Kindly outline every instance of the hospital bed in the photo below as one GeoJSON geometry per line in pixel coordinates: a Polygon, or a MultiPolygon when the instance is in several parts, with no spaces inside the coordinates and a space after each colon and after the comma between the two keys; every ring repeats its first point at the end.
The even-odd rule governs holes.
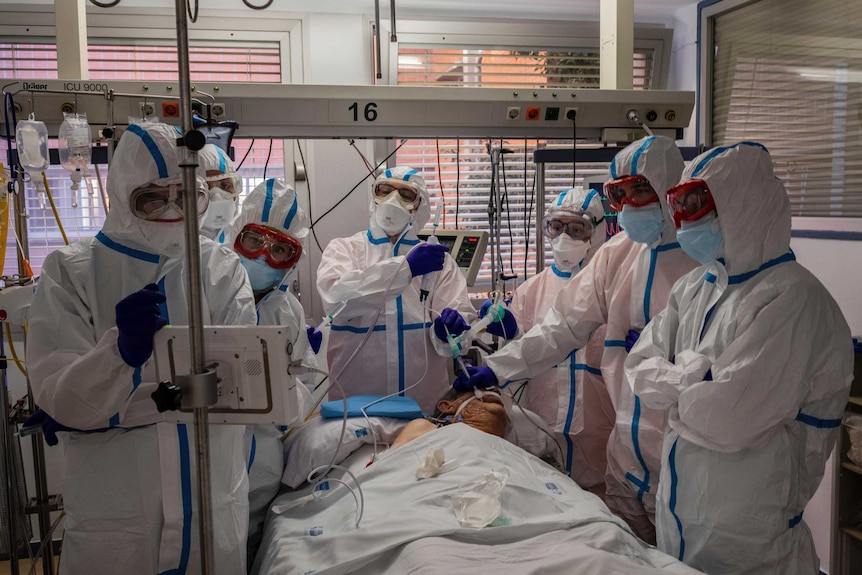
{"type": "MultiPolygon", "coordinates": [[[[369,466],[371,445],[360,446],[341,462],[353,471],[362,488],[364,509],[359,528],[355,524],[358,503],[346,487],[330,481],[314,499],[309,483],[281,493],[274,502],[267,517],[263,540],[251,573],[263,574],[430,573],[583,574],[691,574],[700,573],[639,540],[622,520],[612,515],[598,497],[579,488],[570,478],[513,443],[458,423],[437,429],[402,446],[384,452],[369,466]],[[487,475],[490,470],[506,470],[509,476],[500,496],[501,512],[495,521],[483,528],[461,527],[454,513],[450,497],[462,487],[487,475]],[[444,472],[428,479],[416,480],[416,469],[424,462],[429,448],[442,447],[445,457],[444,472]]],[[[337,469],[329,475],[352,484],[353,480],[337,469]]],[[[333,453],[317,454],[328,462],[333,453]]],[[[346,433],[354,439],[358,428],[353,428],[346,433]]],[[[288,452],[287,465],[297,456],[288,452]]],[[[352,448],[342,448],[339,458],[352,448]]]]}

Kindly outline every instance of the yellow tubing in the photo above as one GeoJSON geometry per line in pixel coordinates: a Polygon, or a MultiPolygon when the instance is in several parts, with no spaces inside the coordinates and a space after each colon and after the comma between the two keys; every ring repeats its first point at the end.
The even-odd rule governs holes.
{"type": "Polygon", "coordinates": [[[46,194],[48,198],[56,221],[59,229],[66,245],[69,245],[69,241],[65,232],[64,228],[62,224],[49,187],[47,177],[45,172],[41,173],[44,185],[46,190],[46,194]]]}
{"type": "Polygon", "coordinates": [[[3,325],[5,325],[5,329],[8,343],[13,360],[19,369],[26,378],[27,373],[22,362],[17,355],[12,338],[12,336],[10,324],[7,322],[3,325]]]}

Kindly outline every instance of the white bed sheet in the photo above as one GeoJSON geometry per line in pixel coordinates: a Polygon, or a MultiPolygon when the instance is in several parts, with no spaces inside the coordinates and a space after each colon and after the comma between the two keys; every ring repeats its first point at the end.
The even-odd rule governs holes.
{"type": "MultiPolygon", "coordinates": [[[[391,574],[450,572],[484,574],[632,574],[645,575],[661,573],[691,574],[700,573],[637,539],[623,521],[612,515],[598,497],[579,488],[571,479],[511,443],[458,423],[434,431],[387,453],[367,469],[368,454],[363,450],[348,458],[365,494],[365,514],[358,529],[354,526],[356,506],[352,495],[342,486],[335,486],[324,497],[267,517],[263,541],[252,572],[259,575],[272,574],[333,575],[345,573],[391,574]],[[458,487],[483,477],[489,470],[506,468],[510,474],[502,495],[502,517],[508,525],[478,529],[460,527],[449,500],[458,487]],[[456,469],[419,482],[414,475],[430,447],[443,447],[447,460],[456,459],[456,469]]],[[[273,506],[285,506],[310,493],[309,487],[280,494],[273,506]]]]}

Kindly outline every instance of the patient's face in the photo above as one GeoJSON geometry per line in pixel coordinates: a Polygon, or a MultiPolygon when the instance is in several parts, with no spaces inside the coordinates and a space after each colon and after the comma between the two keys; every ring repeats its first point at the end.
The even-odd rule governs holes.
{"type": "Polygon", "coordinates": [[[489,394],[477,399],[473,392],[469,391],[462,394],[450,401],[439,401],[438,408],[443,414],[454,416],[461,404],[473,398],[459,413],[460,421],[474,428],[499,437],[504,437],[509,420],[505,409],[499,397],[489,394]]]}

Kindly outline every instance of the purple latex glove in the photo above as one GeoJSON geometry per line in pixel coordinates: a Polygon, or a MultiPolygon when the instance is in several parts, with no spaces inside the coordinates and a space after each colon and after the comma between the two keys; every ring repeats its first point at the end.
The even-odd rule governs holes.
{"type": "Polygon", "coordinates": [[[630,352],[633,347],[638,340],[640,335],[640,331],[632,330],[630,329],[625,339],[625,347],[627,352],[630,352]]]}
{"type": "Polygon", "coordinates": [[[167,320],[161,317],[159,304],[166,302],[164,294],[160,293],[156,284],[148,284],[142,289],[131,294],[120,301],[115,307],[116,317],[116,324],[119,332],[118,345],[120,353],[124,361],[131,367],[139,367],[145,363],[152,353],[153,347],[153,335],[166,324],[167,320]]]}
{"type": "Polygon", "coordinates": [[[414,277],[425,274],[442,270],[445,262],[445,254],[450,250],[446,247],[438,244],[419,243],[406,256],[411,273],[414,277]]]}
{"type": "Polygon", "coordinates": [[[40,426],[46,442],[50,447],[58,444],[57,432],[64,431],[77,431],[74,429],[62,425],[41,409],[37,409],[32,415],[27,418],[23,425],[24,428],[40,426]]]}
{"type": "Polygon", "coordinates": [[[469,325],[457,310],[450,308],[444,308],[439,316],[434,320],[434,332],[437,338],[444,342],[447,342],[447,329],[449,334],[457,336],[469,329],[469,325]]]}
{"type": "Polygon", "coordinates": [[[322,344],[323,336],[322,332],[318,330],[312,326],[307,326],[306,330],[309,343],[314,353],[318,354],[319,351],[322,344]]]}
{"type": "MultiPolygon", "coordinates": [[[[506,308],[502,320],[493,322],[486,327],[486,331],[491,334],[508,339],[512,339],[517,335],[518,329],[516,320],[513,314],[506,308]]],[[[483,318],[488,312],[492,304],[490,299],[484,302],[479,311],[479,318],[483,318]]],[[[511,304],[511,298],[505,302],[511,304]]]]}
{"type": "Polygon", "coordinates": [[[460,392],[466,392],[471,391],[475,388],[486,388],[498,385],[498,378],[490,368],[486,366],[478,367],[470,366],[466,366],[467,374],[462,373],[457,377],[453,383],[453,387],[460,392]]]}

